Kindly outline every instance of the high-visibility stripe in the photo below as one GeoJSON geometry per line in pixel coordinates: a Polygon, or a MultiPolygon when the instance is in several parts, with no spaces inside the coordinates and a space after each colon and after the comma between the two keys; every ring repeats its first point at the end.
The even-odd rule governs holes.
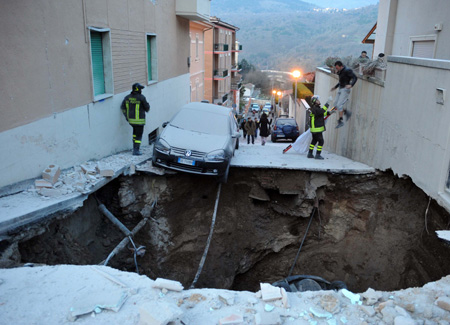
{"type": "Polygon", "coordinates": [[[322,146],[317,146],[317,151],[322,151],[322,146]]]}
{"type": "Polygon", "coordinates": [[[129,120],[129,103],[130,102],[126,101],[126,115],[129,120]]]}
{"type": "Polygon", "coordinates": [[[135,119],[138,120],[139,120],[139,110],[140,102],[137,102],[135,106],[135,119]]]}
{"type": "Polygon", "coordinates": [[[141,141],[137,140],[135,140],[135,143],[139,143],[140,145],[141,141]]]}
{"type": "Polygon", "coordinates": [[[315,146],[311,144],[310,145],[310,149],[314,149],[315,146]]]}
{"type": "Polygon", "coordinates": [[[145,120],[140,120],[142,119],[138,120],[134,119],[130,119],[127,121],[131,124],[140,125],[145,125],[145,120]]]}

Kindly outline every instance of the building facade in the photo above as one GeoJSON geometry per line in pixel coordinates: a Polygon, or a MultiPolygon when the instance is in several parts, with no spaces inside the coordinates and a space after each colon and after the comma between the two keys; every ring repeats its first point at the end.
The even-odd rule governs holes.
{"type": "Polygon", "coordinates": [[[143,92],[151,106],[144,132],[143,145],[147,135],[173,116],[179,108],[190,100],[189,85],[189,20],[209,20],[210,0],[172,0],[162,1],[140,0],[109,0],[93,1],[45,0],[31,1],[20,0],[13,3],[3,2],[0,14],[0,61],[2,65],[0,75],[1,89],[0,150],[9,155],[3,155],[0,164],[0,186],[39,176],[45,166],[51,163],[66,168],[90,159],[96,159],[131,148],[131,129],[120,111],[121,101],[130,92],[132,83],[138,82],[146,86],[143,92]]]}
{"type": "Polygon", "coordinates": [[[210,22],[214,28],[205,31],[205,99],[215,104],[220,103],[226,106],[231,106],[236,103],[235,95],[232,90],[232,83],[234,86],[234,90],[236,90],[238,73],[237,62],[237,53],[243,48],[238,44],[236,48],[236,32],[240,29],[235,26],[229,24],[222,21],[216,17],[211,17],[210,22]]]}
{"type": "MultiPolygon", "coordinates": [[[[380,0],[375,43],[375,53],[387,53],[387,67],[385,79],[361,76],[352,91],[350,100],[347,107],[353,114],[344,127],[337,129],[333,127],[336,117],[329,120],[325,139],[325,149],[361,162],[382,170],[392,170],[394,174],[407,176],[428,195],[450,211],[450,127],[450,101],[449,97],[450,73],[450,24],[450,7],[446,0],[413,1],[403,0],[380,0]]],[[[329,90],[337,81],[337,76],[322,68],[317,68],[316,73],[315,93],[326,98],[330,95],[329,90]]]]}
{"type": "Polygon", "coordinates": [[[191,94],[190,98],[191,102],[198,102],[204,100],[204,94],[205,86],[204,88],[205,68],[205,56],[204,35],[206,31],[212,28],[212,25],[207,22],[190,21],[190,26],[190,90],[191,94]]]}

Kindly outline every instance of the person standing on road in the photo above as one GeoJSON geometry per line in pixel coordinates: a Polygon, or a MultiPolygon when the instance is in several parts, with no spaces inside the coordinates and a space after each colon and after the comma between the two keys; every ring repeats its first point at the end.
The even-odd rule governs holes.
{"type": "Polygon", "coordinates": [[[260,124],[259,119],[258,121],[258,117],[255,117],[254,121],[255,123],[255,139],[256,139],[258,135],[258,131],[260,124]]]}
{"type": "Polygon", "coordinates": [[[357,77],[356,76],[351,69],[343,65],[342,61],[335,61],[335,67],[338,73],[339,77],[339,81],[337,85],[330,90],[333,91],[338,88],[339,88],[338,92],[336,96],[334,105],[339,112],[339,117],[338,124],[335,128],[339,128],[344,125],[343,118],[344,113],[348,113],[344,109],[345,104],[349,99],[351,89],[357,81],[357,77]]]}
{"type": "Polygon", "coordinates": [[[247,124],[246,122],[245,127],[247,134],[247,143],[250,144],[250,137],[253,145],[254,143],[256,126],[251,117],[248,117],[247,124]]]}
{"type": "Polygon", "coordinates": [[[321,156],[321,152],[324,144],[323,133],[325,130],[325,116],[332,114],[328,110],[328,104],[326,104],[322,107],[320,107],[321,103],[320,104],[319,96],[316,95],[311,98],[312,107],[310,109],[310,118],[309,122],[312,139],[307,156],[307,158],[313,158],[322,160],[325,159],[321,156]],[[317,148],[315,157],[313,154],[314,148],[317,143],[317,148]]]}
{"type": "Polygon", "coordinates": [[[243,135],[244,139],[246,139],[247,133],[245,128],[246,122],[246,118],[244,118],[241,123],[240,125],[240,129],[244,130],[243,131],[243,135]]]}
{"type": "Polygon", "coordinates": [[[261,142],[262,146],[264,146],[266,142],[266,138],[270,135],[270,127],[271,121],[269,121],[267,115],[264,113],[263,113],[260,120],[259,124],[260,130],[261,142]]]}
{"type": "Polygon", "coordinates": [[[130,94],[125,97],[121,105],[121,109],[126,119],[133,129],[133,155],[143,155],[139,150],[141,144],[142,136],[146,120],[145,117],[146,112],[149,112],[150,106],[142,92],[145,87],[138,83],[132,84],[132,90],[130,94]]]}

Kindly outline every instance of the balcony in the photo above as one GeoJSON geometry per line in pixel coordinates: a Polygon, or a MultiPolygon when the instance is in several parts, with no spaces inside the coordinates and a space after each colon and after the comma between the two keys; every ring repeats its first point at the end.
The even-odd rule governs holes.
{"type": "Polygon", "coordinates": [[[241,88],[242,84],[242,82],[241,77],[235,77],[231,79],[231,90],[239,90],[241,88]]]}
{"type": "Polygon", "coordinates": [[[210,0],[176,0],[176,15],[180,16],[187,19],[194,21],[198,21],[209,22],[210,16],[210,0]]]}
{"type": "Polygon", "coordinates": [[[214,80],[221,80],[227,77],[228,75],[228,69],[216,69],[218,70],[214,70],[214,80]]]}
{"type": "Polygon", "coordinates": [[[217,52],[227,52],[229,49],[229,45],[227,44],[221,43],[217,43],[215,44],[214,45],[214,51],[217,52]]]}
{"type": "Polygon", "coordinates": [[[242,51],[243,47],[242,45],[234,45],[232,49],[232,51],[242,51]]]}
{"type": "Polygon", "coordinates": [[[232,67],[231,70],[233,72],[240,72],[242,69],[238,66],[240,65],[236,65],[232,67]]]}

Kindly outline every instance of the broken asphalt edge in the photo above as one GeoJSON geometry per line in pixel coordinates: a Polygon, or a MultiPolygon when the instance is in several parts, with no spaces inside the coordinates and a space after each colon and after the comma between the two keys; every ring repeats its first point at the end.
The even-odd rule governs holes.
{"type": "MultiPolygon", "coordinates": [[[[115,172],[113,177],[106,177],[98,182],[91,188],[87,191],[75,194],[58,202],[56,202],[45,207],[17,217],[1,222],[0,223],[0,236],[3,236],[15,233],[21,229],[52,218],[55,213],[58,212],[69,213],[74,211],[83,205],[83,203],[89,196],[121,175],[127,173],[131,165],[126,165],[115,172]]],[[[137,166],[145,163],[151,159],[151,157],[143,160],[136,164],[137,166]]]]}

